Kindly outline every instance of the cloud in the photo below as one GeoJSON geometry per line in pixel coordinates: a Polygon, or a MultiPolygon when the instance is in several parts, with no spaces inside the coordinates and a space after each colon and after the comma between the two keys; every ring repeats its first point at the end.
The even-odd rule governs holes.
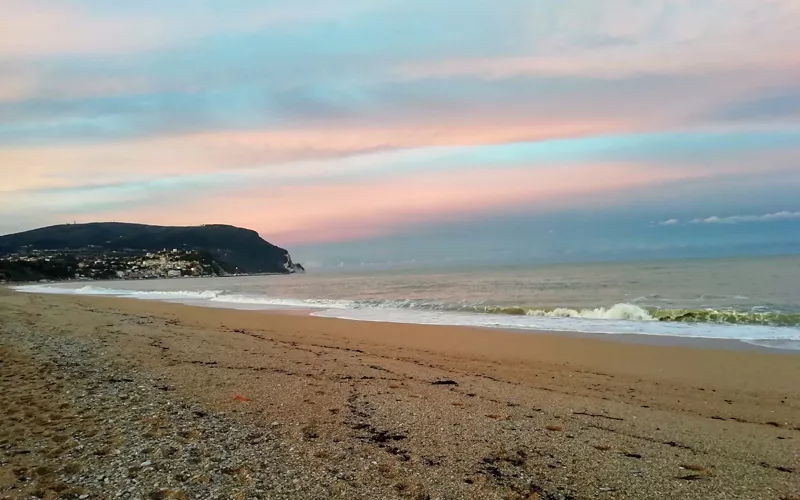
{"type": "MultiPolygon", "coordinates": [[[[476,166],[468,157],[480,155],[478,162],[508,162],[509,156],[517,156],[521,162],[550,162],[542,152],[519,150],[522,139],[568,139],[575,134],[577,142],[590,125],[561,123],[499,126],[466,124],[428,123],[418,127],[313,129],[294,129],[204,133],[86,145],[78,144],[43,147],[0,148],[0,163],[18,171],[18,175],[6,179],[0,186],[0,193],[26,192],[45,196],[74,191],[96,196],[105,192],[114,200],[120,192],[143,191],[161,188],[179,190],[187,186],[268,183],[274,185],[355,179],[401,171],[408,174],[428,167],[443,170],[476,166]]],[[[605,130],[598,125],[596,131],[605,130]]]]}
{"type": "Polygon", "coordinates": [[[0,56],[6,57],[49,56],[68,53],[105,54],[144,50],[159,46],[169,34],[167,25],[154,18],[140,18],[132,17],[126,21],[124,17],[108,17],[104,19],[95,17],[83,9],[52,3],[47,7],[23,0],[8,0],[3,4],[4,18],[3,28],[0,32],[0,56]]]}
{"type": "Polygon", "coordinates": [[[621,164],[595,164],[536,169],[492,168],[465,171],[405,174],[345,182],[326,182],[323,178],[312,184],[289,185],[252,179],[244,186],[223,184],[211,177],[196,180],[185,189],[176,189],[168,183],[132,189],[119,188],[90,191],[51,193],[47,197],[15,194],[6,197],[12,205],[0,210],[0,216],[16,205],[14,210],[53,214],[82,221],[98,220],[137,220],[141,222],[168,224],[196,224],[200,215],[205,223],[219,222],[232,223],[253,228],[274,239],[287,243],[342,240],[396,232],[426,222],[461,218],[467,214],[482,213],[522,206],[537,207],[541,210],[570,204],[570,200],[581,199],[583,204],[604,203],[615,193],[698,175],[694,172],[650,169],[621,164]]]}
{"type": "Polygon", "coordinates": [[[794,0],[782,0],[758,3],[758,16],[753,16],[753,0],[731,0],[723,4],[713,0],[678,1],[642,0],[635,2],[612,0],[593,2],[582,0],[566,0],[556,3],[531,2],[529,10],[521,9],[518,13],[526,37],[520,41],[521,53],[485,56],[464,55],[437,61],[415,61],[397,66],[398,73],[407,78],[440,78],[457,75],[465,75],[485,79],[499,79],[525,75],[588,75],[607,78],[619,78],[643,74],[665,75],[722,72],[734,69],[761,70],[796,66],[800,57],[788,49],[800,42],[795,20],[800,16],[800,8],[794,0]],[[598,43],[600,39],[614,43],[598,43]],[[541,13],[546,7],[547,15],[541,13]]]}
{"type": "Polygon", "coordinates": [[[712,118],[727,121],[754,121],[797,120],[800,116],[800,85],[776,90],[763,90],[744,97],[740,100],[730,103],[711,113],[712,118]]]}
{"type": "Polygon", "coordinates": [[[144,2],[107,9],[101,5],[81,7],[73,3],[49,0],[33,2],[26,0],[3,0],[3,28],[0,32],[0,56],[9,58],[30,57],[48,57],[73,54],[90,55],[130,54],[149,51],[177,44],[184,44],[216,34],[256,31],[268,26],[284,26],[288,23],[295,23],[331,19],[364,6],[358,1],[343,9],[337,2],[326,0],[315,0],[298,8],[287,4],[265,8],[261,6],[238,8],[223,15],[207,1],[188,2],[176,1],[167,6],[144,2]]]}
{"type": "Polygon", "coordinates": [[[7,174],[0,183],[0,224],[36,224],[67,219],[146,219],[152,222],[203,223],[216,216],[294,241],[402,233],[422,220],[470,218],[482,211],[509,210],[542,203],[543,210],[559,205],[581,211],[621,189],[632,213],[665,198],[676,202],[639,220],[686,227],[698,213],[763,214],[796,206],[770,196],[797,181],[800,131],[791,121],[798,109],[799,55],[789,47],[800,45],[798,0],[769,0],[753,11],[754,0],[560,0],[509,0],[503,9],[479,0],[415,2],[388,0],[310,0],[299,7],[287,0],[226,2],[199,0],[96,2],[73,0],[6,0],[0,34],[0,164],[7,174]],[[731,192],[731,185],[759,184],[755,200],[731,192]],[[697,179],[718,179],[716,188],[697,179]],[[684,211],[679,201],[694,200],[684,211]]]}
{"type": "Polygon", "coordinates": [[[114,7],[60,2],[9,0],[3,15],[20,32],[1,41],[0,60],[0,101],[26,100],[20,109],[0,109],[10,139],[45,142],[178,132],[262,126],[312,120],[338,124],[343,120],[361,120],[360,126],[378,122],[420,122],[445,115],[466,120],[483,120],[491,113],[577,120],[607,120],[611,117],[648,126],[679,123],[687,117],[707,117],[709,108],[719,109],[747,98],[757,99],[764,88],[789,87],[799,76],[796,70],[800,57],[788,50],[771,50],[771,46],[790,47],[800,42],[786,27],[796,9],[787,1],[772,1],[761,7],[757,20],[747,16],[750,0],[732,0],[720,16],[718,3],[707,0],[668,3],[652,0],[638,2],[569,0],[554,7],[550,1],[515,2],[503,10],[468,1],[455,13],[448,1],[432,1],[433,7],[376,0],[370,9],[358,0],[337,4],[331,0],[316,0],[300,8],[279,0],[259,9],[258,2],[233,4],[222,14],[207,2],[124,3],[114,2],[114,7]],[[743,54],[751,53],[760,70],[756,72],[743,54]],[[737,44],[746,43],[754,46],[746,53],[737,44]],[[454,23],[458,30],[441,29],[454,23]]]}
{"type": "Polygon", "coordinates": [[[788,88],[800,77],[793,52],[767,49],[773,45],[792,46],[787,20],[794,11],[793,2],[770,1],[757,18],[745,16],[747,1],[732,0],[721,17],[718,3],[700,0],[690,8],[684,3],[567,0],[554,7],[547,1],[514,2],[505,9],[490,8],[480,2],[468,1],[455,13],[445,0],[409,5],[390,1],[348,2],[346,9],[332,0],[315,0],[299,9],[281,0],[259,8],[259,2],[235,3],[226,8],[207,1],[113,3],[108,5],[71,2],[10,0],[4,13],[22,33],[5,36],[22,46],[6,45],[7,57],[0,53],[0,147],[26,145],[48,149],[55,144],[116,142],[127,139],[288,128],[330,131],[397,130],[397,142],[403,142],[409,131],[467,124],[492,130],[486,136],[514,128],[515,141],[530,138],[515,132],[562,124],[596,135],[622,129],[630,131],[679,130],[711,122],[746,126],[755,115],[747,112],[713,113],[748,100],[765,99],[770,110],[780,109],[783,102],[770,102],[767,89],[788,88]],[[753,72],[736,41],[747,40],[762,70],[753,72]],[[415,68],[431,69],[409,76],[415,68]],[[457,30],[441,29],[456,24],[457,30]]]}
{"type": "Polygon", "coordinates": [[[680,221],[677,219],[672,218],[674,219],[669,219],[658,223],[659,225],[668,226],[675,225],[679,224],[680,221]]]}
{"type": "Polygon", "coordinates": [[[91,144],[53,144],[46,147],[36,146],[0,147],[0,164],[17,169],[17,176],[7,178],[0,186],[0,193],[7,191],[80,186],[153,180],[157,178],[232,171],[237,169],[260,168],[268,172],[271,168],[296,178],[317,176],[327,172],[344,173],[367,170],[385,164],[384,157],[394,150],[398,155],[419,156],[416,151],[442,146],[460,147],[465,151],[488,144],[501,144],[558,139],[578,139],[586,135],[611,132],[624,125],[611,123],[567,122],[536,122],[518,123],[488,120],[481,123],[459,123],[443,120],[439,122],[430,121],[416,126],[371,126],[312,127],[234,131],[219,130],[198,133],[113,141],[91,144]],[[358,169],[348,167],[344,162],[345,157],[366,157],[358,169]],[[311,167],[303,162],[317,162],[311,167]]]}
{"type": "MultiPolygon", "coordinates": [[[[52,97],[0,102],[0,142],[9,145],[80,142],[87,143],[107,142],[134,137],[156,137],[192,133],[237,132],[284,129],[324,130],[339,136],[339,129],[384,129],[397,135],[393,142],[403,141],[406,134],[419,135],[413,129],[425,129],[437,135],[447,134],[447,128],[485,130],[496,135],[513,135],[519,138],[542,138],[542,129],[570,129],[566,133],[609,133],[610,129],[633,128],[634,113],[614,113],[614,88],[595,89],[595,96],[608,97],[589,114],[581,110],[592,101],[583,93],[590,88],[572,90],[569,106],[554,104],[563,94],[556,81],[532,90],[516,83],[495,88],[485,83],[478,85],[430,86],[425,84],[376,86],[356,83],[347,93],[321,92],[301,84],[292,92],[283,92],[280,87],[292,83],[243,81],[220,89],[173,86],[169,91],[153,93],[147,90],[147,82],[140,80],[139,92],[136,78],[126,80],[127,90],[99,80],[91,87],[104,96],[64,97],[64,92],[70,92],[70,75],[60,78],[58,88],[43,87],[52,97]]],[[[16,90],[10,85],[7,90],[9,97],[16,90]]]]}
{"type": "Polygon", "coordinates": [[[490,80],[497,80],[525,76],[591,76],[599,78],[619,79],[649,75],[682,75],[724,73],[738,70],[753,71],[763,71],[794,67],[800,62],[800,57],[789,54],[774,54],[766,58],[763,53],[753,53],[738,59],[730,59],[723,56],[727,51],[722,49],[701,51],[685,57],[684,48],[661,49],[658,55],[645,52],[640,53],[627,49],[617,49],[609,53],[589,52],[571,57],[559,56],[533,56],[502,58],[470,58],[439,61],[432,63],[411,63],[397,67],[397,75],[410,79],[443,78],[466,76],[490,80]],[[616,60],[615,64],[609,64],[609,59],[616,60]]]}
{"type": "Polygon", "coordinates": [[[796,220],[800,221],[800,212],[781,211],[779,212],[771,213],[760,215],[738,215],[723,217],[713,216],[706,218],[700,218],[692,220],[691,223],[696,224],[732,224],[754,222],[792,221],[796,220]]]}
{"type": "Polygon", "coordinates": [[[111,143],[41,147],[0,148],[0,162],[19,172],[0,186],[0,193],[10,194],[17,192],[36,197],[73,196],[81,200],[92,198],[122,199],[121,193],[178,192],[203,186],[299,185],[356,182],[367,178],[408,176],[421,172],[458,174],[495,168],[542,169],[576,165],[639,164],[654,169],[697,170],[699,175],[740,175],[744,173],[779,174],[793,170],[800,152],[793,148],[800,135],[783,133],[750,134],[730,133],[582,135],[596,126],[596,133],[613,130],[613,125],[559,123],[504,127],[500,124],[425,124],[415,128],[385,128],[295,129],[206,133],[111,143]],[[752,167],[756,160],[764,165],[752,167]]]}

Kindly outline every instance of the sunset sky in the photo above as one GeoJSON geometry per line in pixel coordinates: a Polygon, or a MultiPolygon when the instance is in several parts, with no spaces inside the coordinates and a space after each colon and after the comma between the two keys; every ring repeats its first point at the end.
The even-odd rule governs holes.
{"type": "Polygon", "coordinates": [[[800,248],[800,0],[507,0],[503,1],[389,0],[187,0],[119,2],[80,0],[0,0],[0,234],[65,222],[120,221],[172,225],[223,223],[252,228],[312,266],[467,263],[780,253],[800,248]]]}

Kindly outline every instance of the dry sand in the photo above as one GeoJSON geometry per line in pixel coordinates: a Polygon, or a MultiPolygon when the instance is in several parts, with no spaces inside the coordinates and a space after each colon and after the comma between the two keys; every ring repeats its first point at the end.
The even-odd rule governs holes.
{"type": "Polygon", "coordinates": [[[800,499],[800,355],[642,345],[546,334],[522,334],[474,329],[352,322],[284,314],[221,310],[125,299],[19,294],[0,289],[0,498],[203,498],[624,499],[800,499]]]}

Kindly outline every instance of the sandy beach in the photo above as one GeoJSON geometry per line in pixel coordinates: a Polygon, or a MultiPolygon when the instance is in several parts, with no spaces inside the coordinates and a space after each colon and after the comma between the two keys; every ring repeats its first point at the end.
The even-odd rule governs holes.
{"type": "Polygon", "coordinates": [[[288,314],[214,309],[127,299],[23,294],[0,289],[0,498],[218,498],[607,499],[798,499],[800,494],[800,356],[782,353],[650,345],[550,334],[529,334],[461,328],[356,322],[288,314]]]}

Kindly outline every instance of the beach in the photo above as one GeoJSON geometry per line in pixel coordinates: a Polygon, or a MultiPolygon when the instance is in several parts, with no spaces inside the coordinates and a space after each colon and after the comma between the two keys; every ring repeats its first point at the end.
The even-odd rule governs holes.
{"type": "Polygon", "coordinates": [[[242,311],[110,297],[24,294],[4,289],[0,291],[0,347],[2,354],[0,498],[281,498],[558,499],[609,498],[796,499],[800,489],[800,356],[791,353],[634,343],[548,333],[520,333],[476,328],[351,321],[275,311],[242,311]]]}

